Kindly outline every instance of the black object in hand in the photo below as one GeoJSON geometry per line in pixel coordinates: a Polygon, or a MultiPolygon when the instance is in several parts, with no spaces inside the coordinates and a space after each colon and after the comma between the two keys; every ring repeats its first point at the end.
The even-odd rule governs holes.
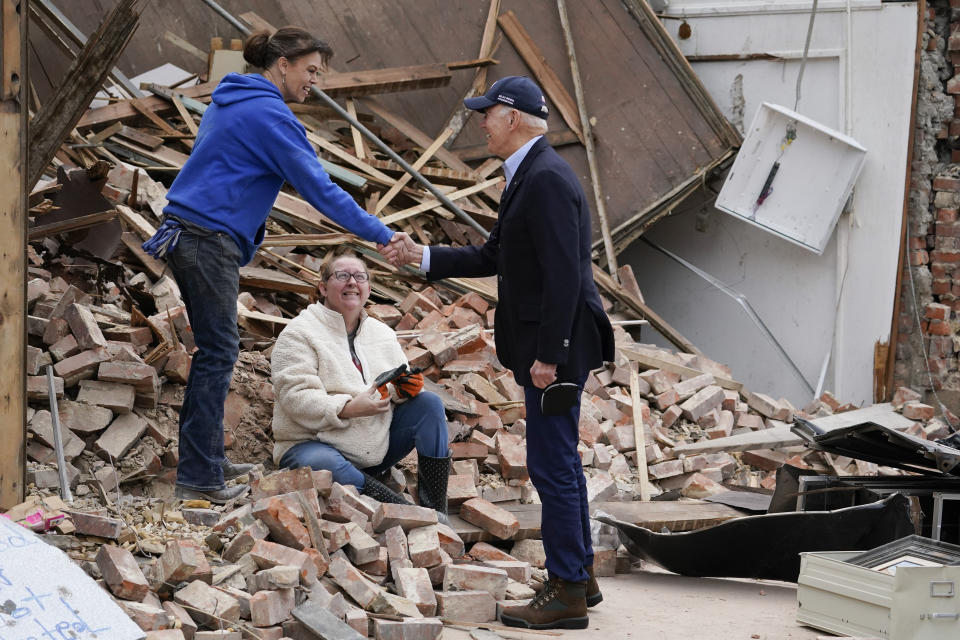
{"type": "Polygon", "coordinates": [[[547,386],[544,390],[541,399],[541,413],[546,416],[551,416],[562,415],[576,404],[580,392],[578,384],[571,382],[556,382],[547,386]]]}
{"type": "Polygon", "coordinates": [[[397,378],[407,373],[407,364],[405,363],[395,368],[383,372],[377,376],[372,386],[375,387],[380,387],[391,382],[397,378]]]}

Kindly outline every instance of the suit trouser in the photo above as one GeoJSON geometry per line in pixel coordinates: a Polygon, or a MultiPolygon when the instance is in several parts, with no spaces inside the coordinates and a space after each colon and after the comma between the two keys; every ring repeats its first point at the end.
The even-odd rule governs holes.
{"type": "MultiPolygon", "coordinates": [[[[546,567],[550,574],[568,581],[584,581],[589,578],[585,568],[593,564],[593,551],[591,542],[586,482],[578,453],[580,400],[562,416],[544,416],[540,411],[541,389],[525,385],[527,467],[542,504],[541,532],[546,558],[546,567]]],[[[584,380],[579,380],[581,393],[584,380]]]]}

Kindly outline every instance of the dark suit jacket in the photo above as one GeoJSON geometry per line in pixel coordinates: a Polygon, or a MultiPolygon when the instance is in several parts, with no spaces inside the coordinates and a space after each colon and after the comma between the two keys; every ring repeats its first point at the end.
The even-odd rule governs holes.
{"type": "Polygon", "coordinates": [[[541,138],[532,147],[518,168],[500,203],[498,220],[485,245],[462,247],[431,247],[429,278],[498,276],[498,301],[495,315],[495,336],[498,359],[512,371],[519,385],[532,385],[529,370],[535,360],[558,365],[557,376],[560,381],[572,381],[614,357],[613,334],[592,276],[590,214],[582,188],[570,166],[541,138]]]}

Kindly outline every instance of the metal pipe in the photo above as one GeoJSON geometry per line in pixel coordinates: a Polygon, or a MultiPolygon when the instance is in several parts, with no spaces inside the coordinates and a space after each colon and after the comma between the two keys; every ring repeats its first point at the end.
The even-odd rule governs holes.
{"type": "Polygon", "coordinates": [[[57,463],[61,497],[65,502],[72,503],[72,497],[67,472],[59,418],[53,365],[48,365],[46,369],[50,410],[55,452],[57,463]]]}
{"type": "MultiPolygon", "coordinates": [[[[465,212],[458,207],[422,175],[394,151],[323,91],[314,86],[311,91],[323,101],[341,117],[348,122],[366,138],[375,145],[415,179],[445,207],[478,232],[485,238],[489,238],[489,232],[465,212]]],[[[217,4],[214,0],[202,0],[207,5],[247,37],[251,34],[250,29],[217,4]]]]}

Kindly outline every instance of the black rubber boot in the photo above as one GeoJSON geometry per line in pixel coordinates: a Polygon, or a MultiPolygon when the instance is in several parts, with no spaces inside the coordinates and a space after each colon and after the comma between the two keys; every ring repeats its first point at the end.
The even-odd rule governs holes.
{"type": "Polygon", "coordinates": [[[451,457],[448,450],[448,456],[441,458],[437,458],[418,454],[418,495],[421,506],[432,508],[438,513],[438,521],[449,526],[450,522],[447,516],[448,505],[447,500],[447,491],[449,475],[451,464],[451,457]]]}
{"type": "Polygon", "coordinates": [[[397,504],[412,505],[412,503],[369,474],[363,473],[365,480],[361,493],[383,503],[390,503],[397,504]]]}

